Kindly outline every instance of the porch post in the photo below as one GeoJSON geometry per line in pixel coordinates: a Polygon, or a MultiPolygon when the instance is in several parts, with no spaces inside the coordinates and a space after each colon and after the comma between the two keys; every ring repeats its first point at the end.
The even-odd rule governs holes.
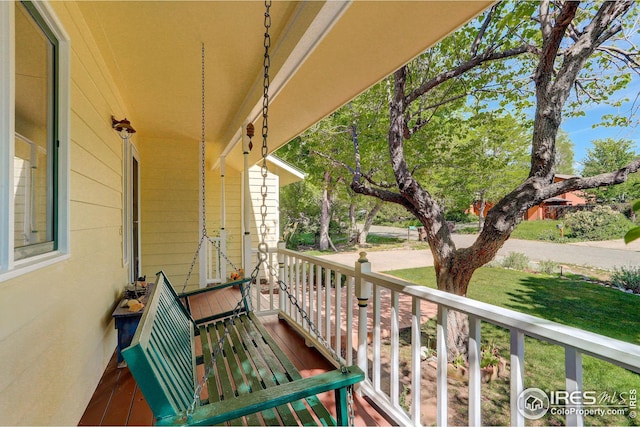
{"type": "MultiPolygon", "coordinates": [[[[371,265],[366,256],[366,252],[360,252],[360,257],[355,264],[355,275],[356,279],[355,294],[358,301],[358,335],[357,358],[357,366],[365,373],[365,377],[368,377],[367,337],[368,328],[367,321],[367,311],[368,301],[371,296],[372,290],[372,284],[364,279],[361,274],[371,273],[371,265]]],[[[359,386],[356,386],[356,390],[359,390],[359,386]]]]}
{"type": "Polygon", "coordinates": [[[511,387],[510,395],[511,417],[510,424],[513,426],[525,426],[525,421],[524,416],[518,409],[519,396],[524,391],[524,334],[521,330],[515,329],[511,329],[510,334],[510,366],[511,374],[510,389],[511,387]]]}
{"type": "Polygon", "coordinates": [[[448,324],[447,320],[448,312],[448,308],[438,303],[436,334],[437,332],[437,374],[437,405],[436,409],[437,413],[437,425],[446,427],[448,424],[448,390],[447,375],[448,361],[447,340],[448,324]]]}
{"type": "MultiPolygon", "coordinates": [[[[567,393],[582,392],[582,353],[572,347],[567,346],[565,349],[565,355],[566,389],[567,393]]],[[[574,406],[577,410],[573,413],[566,415],[566,425],[580,427],[584,426],[584,421],[582,413],[578,411],[582,409],[582,405],[580,404],[574,406]]]]}
{"type": "MultiPolygon", "coordinates": [[[[226,203],[225,184],[226,162],[226,156],[220,156],[220,179],[221,185],[220,190],[221,198],[220,203],[221,201],[220,238],[220,251],[224,254],[226,254],[226,203]]],[[[218,256],[219,266],[218,264],[220,280],[224,283],[227,277],[226,273],[227,265],[227,261],[222,257],[218,256]]]]}
{"type": "Polygon", "coordinates": [[[249,165],[249,155],[250,151],[249,146],[249,140],[243,132],[242,134],[244,166],[243,175],[244,181],[243,220],[243,226],[244,230],[243,239],[243,255],[242,264],[245,271],[247,272],[251,270],[251,244],[252,244],[250,232],[251,228],[251,222],[252,208],[250,188],[249,165]]]}

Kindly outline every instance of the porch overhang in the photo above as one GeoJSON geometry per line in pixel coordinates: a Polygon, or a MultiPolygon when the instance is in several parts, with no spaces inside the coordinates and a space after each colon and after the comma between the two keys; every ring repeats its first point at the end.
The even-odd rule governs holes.
{"type": "MultiPolygon", "coordinates": [[[[120,91],[126,111],[113,111],[115,115],[126,116],[134,122],[141,142],[155,138],[198,141],[201,137],[201,44],[205,45],[205,101],[206,115],[205,138],[209,145],[207,152],[211,166],[224,154],[228,166],[242,170],[241,131],[248,122],[253,122],[260,130],[263,87],[263,37],[264,3],[260,1],[135,1],[121,2],[79,1],[79,8],[104,59],[104,65],[120,91]]],[[[271,102],[269,114],[269,147],[271,151],[285,143],[492,5],[491,1],[374,1],[315,1],[303,2],[275,1],[271,7],[271,102]]],[[[250,164],[255,164],[260,154],[260,150],[252,150],[250,164]]]]}
{"type": "Polygon", "coordinates": [[[267,159],[269,171],[279,176],[279,186],[282,187],[303,180],[306,175],[304,172],[292,165],[274,155],[269,155],[267,159]]]}

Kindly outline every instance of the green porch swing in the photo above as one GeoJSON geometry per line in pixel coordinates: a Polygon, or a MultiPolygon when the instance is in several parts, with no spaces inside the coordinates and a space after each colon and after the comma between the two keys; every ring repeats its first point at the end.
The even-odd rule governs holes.
{"type": "MultiPolygon", "coordinates": [[[[356,366],[346,367],[338,355],[334,354],[339,369],[304,379],[251,310],[248,290],[257,277],[261,265],[267,266],[268,248],[265,242],[266,233],[265,218],[263,213],[257,264],[250,277],[204,289],[177,294],[163,271],[157,274],[156,284],[148,298],[146,309],[130,346],[122,352],[130,370],[147,401],[159,425],[353,425],[354,420],[352,386],[364,379],[364,373],[356,366]],[[240,285],[241,297],[234,310],[194,320],[189,311],[189,298],[207,292],[215,291],[234,285],[240,285]],[[319,400],[317,395],[334,389],[336,405],[336,419],[319,400]]],[[[266,202],[269,66],[270,0],[265,0],[265,71],[263,109],[263,143],[262,148],[263,206],[266,202]]],[[[299,310],[311,329],[317,332],[317,328],[288,291],[286,284],[279,280],[279,288],[299,310]]],[[[204,123],[204,49],[203,45],[203,122],[201,146],[203,163],[205,146],[204,123]]],[[[205,225],[185,286],[207,234],[205,225]]],[[[252,127],[248,127],[249,138],[253,136],[252,127]]],[[[204,189],[204,166],[202,184],[204,189]]]]}

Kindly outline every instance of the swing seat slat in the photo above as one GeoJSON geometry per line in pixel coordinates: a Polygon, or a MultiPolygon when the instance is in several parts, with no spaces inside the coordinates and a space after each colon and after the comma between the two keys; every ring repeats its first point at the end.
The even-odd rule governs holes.
{"type": "Polygon", "coordinates": [[[155,416],[158,425],[179,425],[183,424],[204,425],[325,425],[348,424],[346,388],[364,379],[362,371],[355,366],[349,367],[346,373],[337,370],[304,379],[253,313],[247,310],[235,318],[222,318],[213,323],[201,324],[193,319],[163,272],[158,272],[155,288],[148,298],[148,303],[130,347],[123,351],[123,356],[155,416]],[[200,362],[210,367],[205,397],[187,418],[187,410],[192,403],[194,390],[200,381],[197,366],[200,362]],[[315,395],[331,390],[335,390],[337,422],[315,395]],[[223,350],[213,357],[223,334],[227,334],[223,344],[223,350]],[[202,354],[196,354],[195,339],[200,339],[202,354]]]}

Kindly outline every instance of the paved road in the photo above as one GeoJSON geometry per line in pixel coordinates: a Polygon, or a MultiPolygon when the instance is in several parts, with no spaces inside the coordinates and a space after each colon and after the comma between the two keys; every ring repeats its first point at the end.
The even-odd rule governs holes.
{"type": "MultiPolygon", "coordinates": [[[[640,240],[626,246],[622,240],[599,242],[590,242],[571,244],[562,244],[514,239],[509,239],[498,252],[497,258],[505,256],[512,252],[524,253],[533,261],[550,260],[563,264],[571,264],[587,266],[610,270],[616,267],[640,265],[640,240]]],[[[397,249],[386,251],[372,251],[367,254],[367,258],[371,261],[373,271],[384,271],[433,265],[433,260],[430,250],[415,250],[397,249]]],[[[357,252],[325,255],[321,257],[343,264],[353,266],[359,257],[357,252]]],[[[407,239],[407,229],[388,227],[373,226],[372,233],[407,239]]],[[[459,248],[470,246],[475,239],[476,235],[469,235],[453,234],[454,241],[459,248]]],[[[418,240],[416,231],[409,231],[410,240],[418,240]]]]}

